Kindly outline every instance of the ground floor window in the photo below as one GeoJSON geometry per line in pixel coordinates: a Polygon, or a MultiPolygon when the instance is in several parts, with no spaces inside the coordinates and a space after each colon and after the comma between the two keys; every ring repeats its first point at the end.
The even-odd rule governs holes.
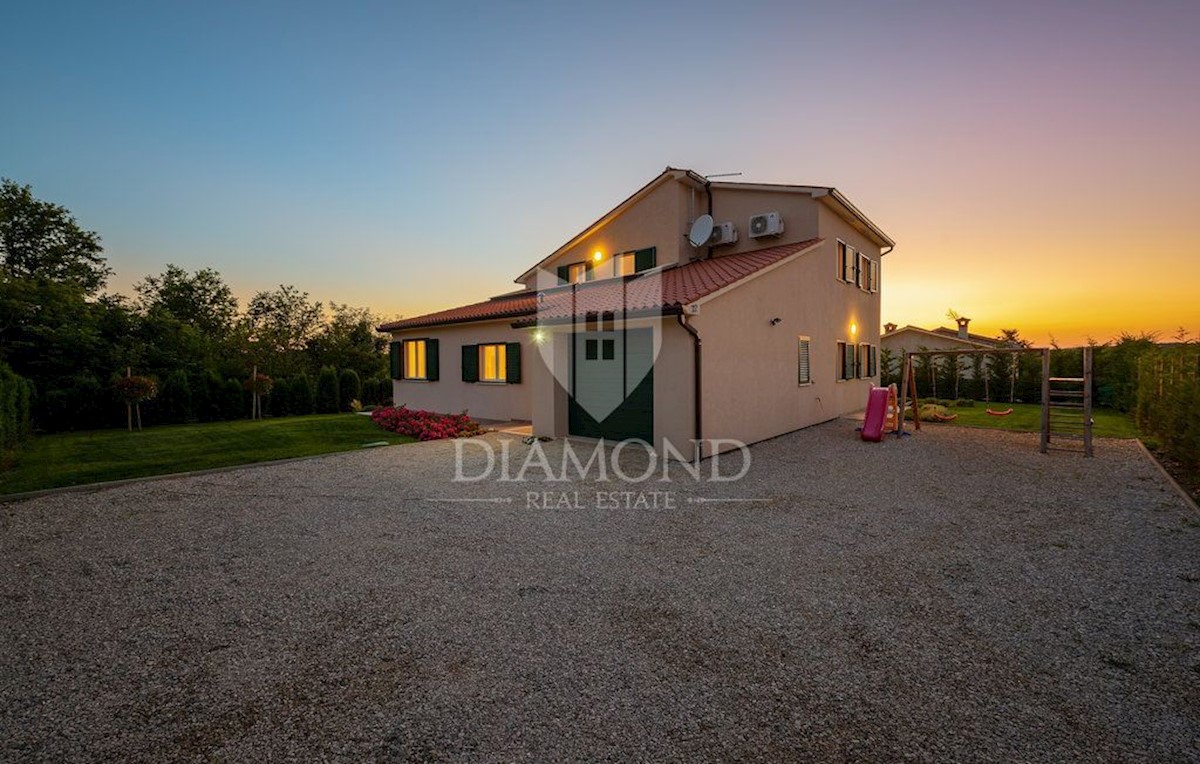
{"type": "Polygon", "coordinates": [[[427,379],[427,342],[423,340],[404,340],[404,379],[427,379]]]}
{"type": "Polygon", "coordinates": [[[798,363],[798,383],[803,386],[812,382],[811,375],[810,352],[810,338],[806,336],[801,336],[797,338],[798,363]]]}
{"type": "Polygon", "coordinates": [[[839,341],[837,345],[838,358],[837,363],[838,380],[850,380],[855,378],[857,362],[856,359],[856,344],[850,343],[839,341]]]}
{"type": "Polygon", "coordinates": [[[480,371],[479,380],[485,382],[505,382],[507,365],[506,344],[485,344],[479,346],[479,357],[480,371]]]}

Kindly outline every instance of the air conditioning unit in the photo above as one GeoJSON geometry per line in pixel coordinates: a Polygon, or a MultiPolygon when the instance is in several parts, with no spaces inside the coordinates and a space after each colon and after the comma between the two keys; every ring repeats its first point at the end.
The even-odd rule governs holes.
{"type": "Polygon", "coordinates": [[[750,237],[755,238],[771,236],[780,236],[784,231],[784,224],[782,219],[777,212],[770,212],[751,216],[749,223],[750,237]]]}
{"type": "Polygon", "coordinates": [[[713,231],[707,243],[710,246],[716,246],[736,243],[738,239],[738,234],[735,225],[731,222],[725,222],[714,225],[713,231]]]}

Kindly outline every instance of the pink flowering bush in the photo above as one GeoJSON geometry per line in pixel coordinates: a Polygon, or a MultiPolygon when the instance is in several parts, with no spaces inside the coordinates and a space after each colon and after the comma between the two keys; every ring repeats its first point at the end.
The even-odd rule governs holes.
{"type": "Polygon", "coordinates": [[[451,415],[439,414],[428,411],[408,409],[405,405],[398,407],[380,407],[371,412],[371,420],[386,430],[424,441],[452,438],[469,437],[482,434],[483,430],[481,426],[469,418],[466,413],[451,415]]]}

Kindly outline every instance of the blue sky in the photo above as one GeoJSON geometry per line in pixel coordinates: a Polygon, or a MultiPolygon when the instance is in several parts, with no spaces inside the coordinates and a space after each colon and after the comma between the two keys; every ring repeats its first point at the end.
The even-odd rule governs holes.
{"type": "MultiPolygon", "coordinates": [[[[1077,329],[1045,318],[1064,311],[1059,293],[997,289],[1017,265],[1091,263],[1107,241],[1097,287],[1121,272],[1130,247],[1162,245],[1144,230],[1168,225],[1173,236],[1194,210],[1200,165],[1194,137],[1200,130],[1197,4],[1163,3],[1141,10],[1113,4],[741,4],[624,4],[350,5],[265,3],[27,3],[0,10],[1,69],[0,172],[71,208],[83,224],[102,233],[119,292],[167,263],[220,269],[243,297],[283,281],[326,299],[411,315],[508,290],[512,278],[669,164],[709,173],[743,171],[746,179],[838,185],[901,243],[885,269],[885,320],[935,324],[949,306],[989,323],[1069,334],[1077,329]],[[1118,201],[1114,189],[1158,188],[1154,200],[1118,201]],[[969,280],[962,273],[964,252],[979,261],[969,280]],[[1070,243],[1046,241],[1059,229],[1070,243]]],[[[1158,296],[1147,295],[1143,328],[1169,328],[1158,296]]],[[[1063,272],[1060,285],[1082,307],[1094,295],[1063,272]]],[[[1180,322],[1200,323],[1196,308],[1180,306],[1180,322]]]]}

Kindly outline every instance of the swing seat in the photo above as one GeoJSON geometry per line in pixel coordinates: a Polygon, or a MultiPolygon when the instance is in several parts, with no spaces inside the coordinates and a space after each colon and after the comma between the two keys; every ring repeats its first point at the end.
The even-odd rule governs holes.
{"type": "Polygon", "coordinates": [[[1008,409],[1001,411],[995,411],[990,408],[986,408],[986,413],[990,415],[1000,417],[1007,416],[1013,413],[1014,409],[1010,407],[1008,409]]]}
{"type": "Polygon", "coordinates": [[[930,413],[929,416],[937,421],[946,422],[952,421],[956,419],[958,415],[956,414],[943,415],[935,411],[930,413]]]}

